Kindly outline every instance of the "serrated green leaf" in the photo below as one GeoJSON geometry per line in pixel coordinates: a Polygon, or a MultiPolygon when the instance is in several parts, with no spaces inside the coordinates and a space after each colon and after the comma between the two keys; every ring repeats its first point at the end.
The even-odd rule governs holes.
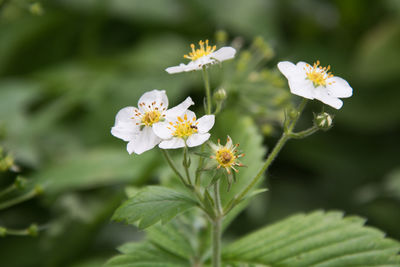
{"type": "Polygon", "coordinates": [[[258,263],[273,266],[367,266],[400,266],[400,243],[384,237],[384,233],[377,229],[364,226],[365,220],[359,217],[343,217],[343,212],[327,212],[317,211],[312,213],[295,215],[257,231],[231,244],[224,249],[223,256],[225,262],[258,263]]]}
{"type": "Polygon", "coordinates": [[[119,255],[114,257],[108,261],[105,265],[107,267],[167,267],[172,267],[187,266],[188,262],[183,259],[172,254],[154,245],[149,242],[145,241],[140,243],[129,243],[125,244],[118,249],[124,255],[119,255]]]}
{"type": "Polygon", "coordinates": [[[182,224],[175,220],[165,225],[154,225],[146,229],[147,235],[147,239],[166,250],[185,259],[189,259],[194,253],[191,246],[190,242],[186,238],[182,224]]]}
{"type": "Polygon", "coordinates": [[[168,222],[178,214],[196,205],[196,201],[188,196],[174,190],[160,186],[148,186],[140,191],[117,209],[112,218],[117,221],[125,221],[128,223],[132,224],[139,221],[139,228],[146,228],[160,221],[164,223],[168,222]]]}

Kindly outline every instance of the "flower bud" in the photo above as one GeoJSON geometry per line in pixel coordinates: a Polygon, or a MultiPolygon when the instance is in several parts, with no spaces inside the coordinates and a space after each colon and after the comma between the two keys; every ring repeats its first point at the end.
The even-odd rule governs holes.
{"type": "Polygon", "coordinates": [[[292,108],[292,109],[289,110],[288,114],[289,118],[293,120],[298,118],[298,117],[300,114],[298,110],[292,108]]]}
{"type": "Polygon", "coordinates": [[[227,97],[227,93],[226,93],[225,89],[221,88],[219,89],[214,93],[213,97],[216,102],[220,102],[224,101],[227,97]]]}
{"type": "Polygon", "coordinates": [[[7,229],[3,227],[0,227],[0,237],[2,237],[6,236],[7,232],[7,229]]]}
{"type": "Polygon", "coordinates": [[[36,224],[32,224],[32,226],[31,224],[27,230],[28,230],[28,233],[29,235],[34,237],[38,235],[38,226],[36,224]]]}
{"type": "Polygon", "coordinates": [[[228,35],[226,31],[220,30],[215,33],[215,38],[218,44],[219,43],[226,43],[228,39],[228,35]]]}
{"type": "Polygon", "coordinates": [[[331,115],[325,112],[318,114],[314,116],[314,122],[317,127],[322,130],[328,130],[331,126],[332,128],[333,119],[331,115]]]}

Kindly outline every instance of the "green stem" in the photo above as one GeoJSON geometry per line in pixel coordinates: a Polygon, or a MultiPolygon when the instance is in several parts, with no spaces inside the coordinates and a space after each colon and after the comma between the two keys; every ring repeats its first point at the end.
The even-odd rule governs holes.
{"type": "Polygon", "coordinates": [[[216,207],[216,215],[212,223],[212,231],[213,235],[212,238],[213,243],[212,251],[213,249],[212,266],[215,267],[220,267],[221,265],[221,251],[222,227],[222,223],[223,217],[221,203],[220,194],[219,181],[217,181],[214,186],[214,199],[216,207]]]}
{"type": "Polygon", "coordinates": [[[197,187],[194,187],[189,184],[185,181],[184,176],[179,172],[171,158],[169,154],[165,149],[161,149],[162,152],[169,165],[171,168],[179,178],[183,184],[187,187],[193,192],[194,192],[200,204],[200,208],[204,210],[207,214],[208,216],[207,210],[204,206],[203,202],[203,198],[200,191],[199,191],[197,187]]]}
{"type": "MultiPolygon", "coordinates": [[[[195,186],[198,187],[200,186],[200,182],[201,182],[200,178],[201,178],[202,169],[204,162],[204,158],[205,157],[201,156],[199,157],[199,161],[195,176],[195,186]]],[[[204,153],[205,147],[204,143],[201,147],[201,153],[204,153]]]]}
{"type": "Polygon", "coordinates": [[[169,165],[171,168],[179,178],[184,185],[187,186],[187,184],[184,179],[184,178],[180,172],[179,172],[174,163],[172,160],[172,159],[166,149],[161,149],[162,152],[169,165]]]}
{"type": "Polygon", "coordinates": [[[188,148],[186,144],[185,142],[184,153],[183,165],[184,167],[187,180],[187,183],[190,185],[192,185],[192,182],[190,176],[189,169],[189,167],[190,163],[189,165],[188,154],[188,148]]]}
{"type": "Polygon", "coordinates": [[[15,205],[28,200],[34,197],[39,194],[38,189],[36,188],[23,195],[17,197],[13,199],[0,203],[0,210],[5,209],[7,208],[15,205]]]}
{"type": "Polygon", "coordinates": [[[16,189],[17,189],[17,185],[16,187],[15,183],[12,184],[0,192],[0,197],[4,197],[2,196],[6,195],[16,189]]]}
{"type": "Polygon", "coordinates": [[[209,78],[208,72],[206,66],[203,66],[202,71],[203,69],[203,77],[206,93],[206,104],[207,102],[206,109],[206,114],[211,114],[212,106],[211,95],[211,91],[210,87],[209,78]]]}
{"type": "Polygon", "coordinates": [[[225,209],[225,215],[237,204],[246,196],[249,192],[259,181],[263,176],[264,172],[266,171],[278,154],[287,141],[291,138],[292,131],[296,124],[307,102],[307,99],[303,99],[303,100],[297,109],[298,115],[289,125],[288,129],[285,130],[272,151],[268,156],[264,164],[261,169],[257,174],[251,181],[244,190],[231,201],[230,201],[225,209]]]}
{"type": "Polygon", "coordinates": [[[308,129],[295,133],[290,133],[289,136],[291,138],[297,139],[301,139],[309,136],[318,131],[319,129],[318,127],[314,125],[314,126],[308,129]]]}

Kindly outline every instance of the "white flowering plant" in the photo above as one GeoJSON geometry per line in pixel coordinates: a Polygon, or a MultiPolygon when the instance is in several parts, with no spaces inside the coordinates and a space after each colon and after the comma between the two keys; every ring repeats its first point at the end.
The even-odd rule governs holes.
{"type": "MultiPolygon", "coordinates": [[[[184,101],[173,108],[169,108],[168,92],[161,90],[150,90],[141,96],[136,107],[132,106],[122,108],[117,114],[110,134],[127,142],[127,152],[138,158],[149,150],[157,150],[165,159],[166,167],[161,169],[159,177],[162,184],[126,189],[128,198],[114,213],[113,220],[126,222],[145,230],[146,238],[139,242],[130,242],[119,248],[120,254],[109,260],[105,266],[123,267],[132,266],[349,266],[400,266],[399,243],[384,237],[378,230],[363,226],[364,220],[358,217],[343,217],[343,213],[335,211],[330,212],[318,211],[293,216],[235,240],[223,240],[223,233],[229,225],[248,205],[253,197],[266,191],[261,185],[267,171],[286,143],[292,139],[302,139],[322,130],[327,130],[333,127],[333,115],[324,110],[324,104],[339,110],[344,103],[339,98],[351,97],[354,91],[345,80],[329,73],[330,67],[321,67],[319,61],[312,65],[302,62],[296,64],[286,61],[278,62],[277,69],[287,78],[289,90],[275,92],[275,120],[283,131],[280,138],[264,159],[265,151],[256,126],[248,114],[253,113],[256,105],[271,105],[271,99],[262,98],[250,99],[240,91],[240,80],[245,78],[255,83],[263,79],[272,80],[277,77],[278,73],[246,71],[243,67],[243,61],[249,62],[249,55],[231,46],[224,46],[218,49],[207,41],[199,41],[199,48],[191,44],[191,52],[184,56],[188,63],[166,68],[168,74],[185,75],[184,72],[200,71],[204,81],[204,112],[200,111],[190,96],[183,97],[184,101]],[[297,130],[297,124],[309,101],[314,99],[323,103],[322,111],[315,113],[309,128],[297,130]],[[210,79],[212,71],[232,67],[234,75],[228,78],[226,82],[212,90],[210,79]],[[236,96],[246,104],[236,110],[230,110],[226,104],[231,96],[236,96]],[[289,91],[295,95],[302,98],[289,98],[289,91]],[[286,101],[290,105],[279,105],[286,101]],[[231,64],[225,60],[235,61],[231,64]]],[[[254,59],[257,65],[262,59],[272,57],[271,50],[257,39],[254,44],[262,51],[262,55],[254,59]]]]}

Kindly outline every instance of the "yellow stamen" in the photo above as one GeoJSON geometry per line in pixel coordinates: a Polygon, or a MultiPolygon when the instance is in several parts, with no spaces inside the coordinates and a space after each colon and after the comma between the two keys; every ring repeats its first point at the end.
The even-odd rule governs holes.
{"type": "Polygon", "coordinates": [[[221,166],[225,168],[228,167],[232,167],[233,164],[236,158],[233,152],[229,149],[225,147],[223,147],[216,152],[216,159],[220,165],[221,166]]]}
{"type": "Polygon", "coordinates": [[[326,82],[327,79],[333,77],[333,76],[330,71],[329,73],[330,68],[329,64],[328,67],[323,67],[319,66],[321,64],[320,63],[318,59],[317,61],[311,68],[311,66],[307,64],[306,69],[305,67],[307,78],[313,82],[314,87],[323,86],[325,87],[327,83],[326,82]]]}
{"type": "Polygon", "coordinates": [[[190,59],[190,60],[194,61],[202,57],[211,54],[214,50],[215,52],[216,47],[215,45],[213,46],[209,46],[208,41],[207,39],[205,42],[201,41],[199,41],[199,44],[200,48],[196,49],[194,44],[191,44],[191,48],[192,50],[188,55],[184,55],[184,58],[190,59]]]}
{"type": "Polygon", "coordinates": [[[182,117],[177,117],[178,121],[175,122],[175,126],[174,124],[170,124],[174,127],[174,131],[173,136],[181,138],[186,138],[192,135],[193,134],[198,132],[197,125],[195,122],[196,119],[194,117],[194,120],[188,120],[187,116],[185,113],[183,120],[182,117]]]}
{"type": "Polygon", "coordinates": [[[146,112],[142,117],[142,123],[147,126],[152,126],[152,125],[160,120],[161,114],[158,110],[153,110],[146,112]]]}

